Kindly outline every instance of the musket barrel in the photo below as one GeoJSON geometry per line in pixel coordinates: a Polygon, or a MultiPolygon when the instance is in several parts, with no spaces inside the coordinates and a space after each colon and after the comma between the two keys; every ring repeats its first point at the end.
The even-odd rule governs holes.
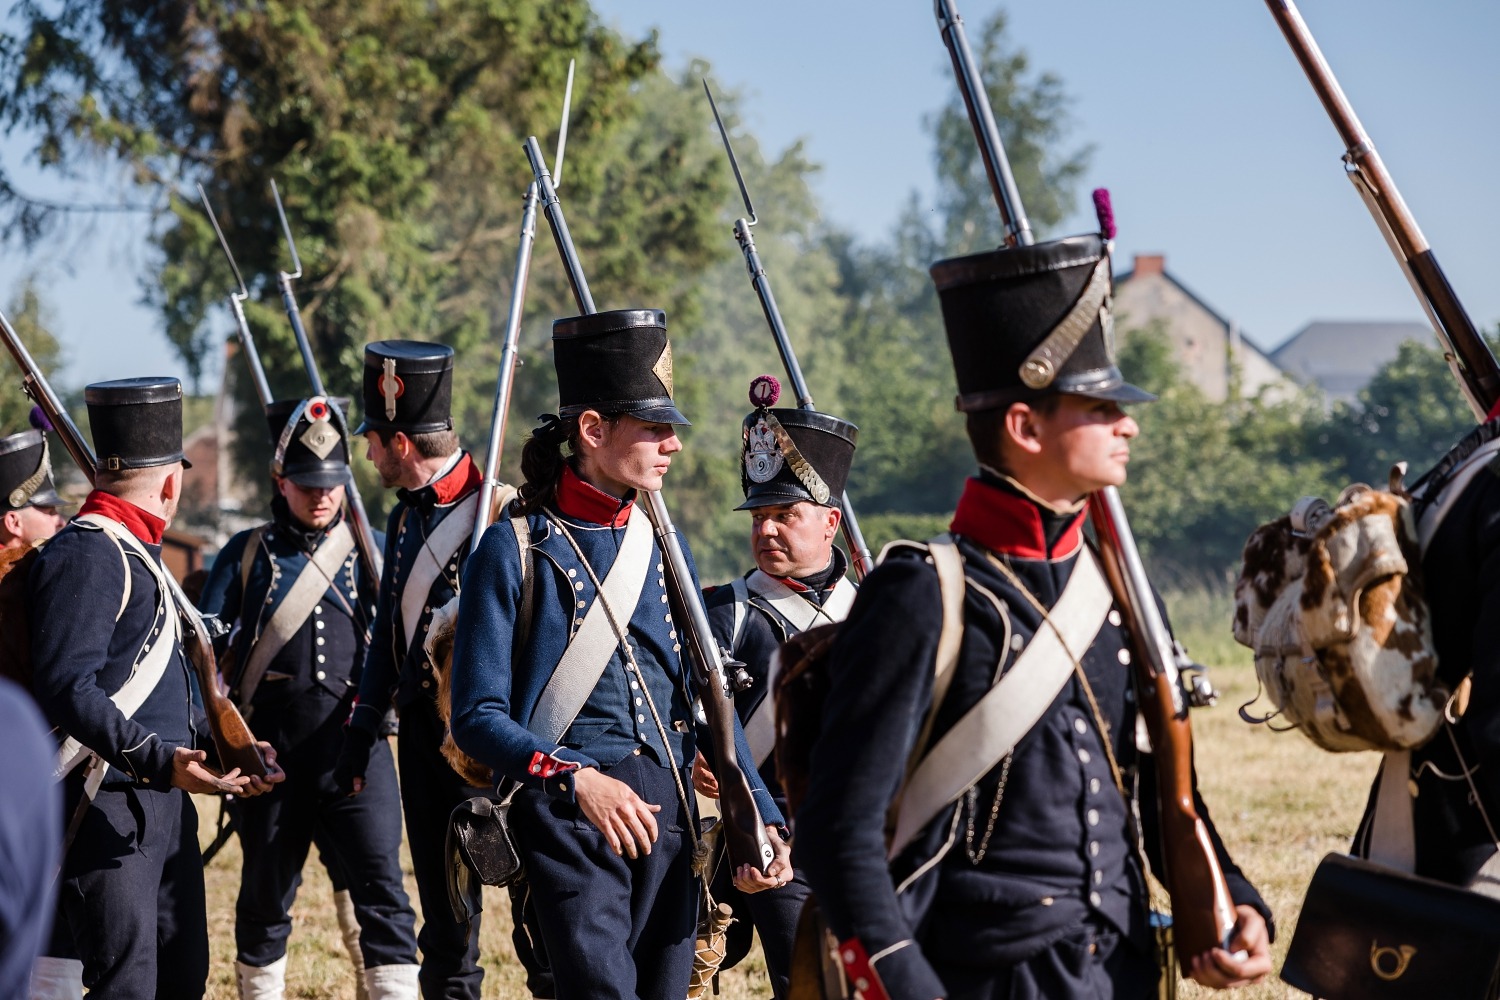
{"type": "Polygon", "coordinates": [[[291,275],[281,271],[278,275],[278,284],[285,311],[288,317],[310,382],[313,396],[323,396],[327,394],[311,349],[310,340],[302,320],[299,307],[291,285],[291,275]]]}
{"type": "Polygon", "coordinates": [[[471,552],[478,548],[484,530],[489,526],[495,491],[499,488],[498,469],[518,358],[519,338],[530,266],[535,240],[538,185],[534,182],[527,187],[524,197],[520,238],[500,362],[475,530],[471,543],[471,552]]]}
{"type": "Polygon", "coordinates": [[[1477,418],[1483,420],[1500,399],[1500,367],[1440,268],[1431,248],[1302,17],[1293,0],[1266,0],[1266,3],[1345,146],[1344,160],[1349,176],[1391,248],[1429,318],[1452,371],[1477,418]]]}
{"type": "Polygon", "coordinates": [[[536,138],[528,137],[524,148],[540,193],[541,204],[564,265],[569,284],[581,313],[587,315],[597,311],[553,183],[536,138]]]}
{"type": "Polygon", "coordinates": [[[935,13],[943,39],[952,59],[961,94],[977,139],[985,169],[1001,215],[1008,245],[1031,245],[1034,239],[1003,144],[988,96],[967,38],[962,18],[955,10],[950,0],[935,0],[935,13]]]}
{"type": "Polygon", "coordinates": [[[273,401],[266,374],[238,294],[231,293],[230,298],[231,308],[236,320],[242,347],[251,371],[251,376],[258,400],[264,409],[273,401]]]}

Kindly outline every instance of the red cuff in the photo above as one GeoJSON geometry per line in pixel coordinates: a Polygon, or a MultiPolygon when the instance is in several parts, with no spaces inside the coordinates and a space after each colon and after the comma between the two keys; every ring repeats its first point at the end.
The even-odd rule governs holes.
{"type": "Polygon", "coordinates": [[[528,768],[529,773],[543,780],[550,779],[556,775],[576,770],[579,766],[578,762],[568,761],[539,751],[534,753],[528,768]]]}
{"type": "Polygon", "coordinates": [[[865,948],[857,938],[851,938],[839,943],[839,955],[848,984],[852,988],[854,1000],[890,1000],[889,995],[871,964],[865,948]]]}

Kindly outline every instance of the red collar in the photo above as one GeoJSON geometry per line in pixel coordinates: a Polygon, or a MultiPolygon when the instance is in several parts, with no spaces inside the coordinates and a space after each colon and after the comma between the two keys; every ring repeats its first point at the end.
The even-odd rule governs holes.
{"type": "Polygon", "coordinates": [[[1034,501],[973,478],[968,478],[949,529],[997,553],[1030,560],[1060,559],[1073,555],[1082,543],[1083,510],[1077,513],[1049,552],[1041,512],[1034,501]]]}
{"type": "Polygon", "coordinates": [[[565,465],[556,493],[556,503],[558,510],[567,516],[581,521],[617,528],[624,526],[628,522],[633,505],[634,492],[624,501],[600,490],[579,477],[570,466],[565,465]]]}
{"type": "Polygon", "coordinates": [[[466,451],[454,467],[445,475],[427,486],[435,492],[437,505],[449,505],[481,486],[482,474],[466,451]]]}
{"type": "Polygon", "coordinates": [[[98,514],[120,523],[144,544],[161,545],[167,522],[126,500],[99,490],[94,490],[88,496],[79,510],[79,515],[98,514]]]}
{"type": "Polygon", "coordinates": [[[1496,404],[1491,408],[1486,417],[1486,421],[1493,420],[1500,416],[1500,400],[1497,400],[1496,404]]]}

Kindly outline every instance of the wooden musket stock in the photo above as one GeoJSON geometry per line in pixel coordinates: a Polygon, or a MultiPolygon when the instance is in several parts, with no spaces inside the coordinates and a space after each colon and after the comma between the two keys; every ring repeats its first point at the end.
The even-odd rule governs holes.
{"type": "MultiPolygon", "coordinates": [[[[183,630],[183,649],[196,673],[215,744],[222,766],[227,770],[238,768],[245,775],[267,777],[268,771],[255,740],[239,711],[220,689],[217,666],[208,630],[201,615],[183,593],[176,580],[167,572],[166,577],[183,630]]],[[[24,376],[23,388],[43,411],[68,452],[90,483],[94,481],[97,464],[94,455],[8,320],[0,314],[0,335],[24,376]]]]}

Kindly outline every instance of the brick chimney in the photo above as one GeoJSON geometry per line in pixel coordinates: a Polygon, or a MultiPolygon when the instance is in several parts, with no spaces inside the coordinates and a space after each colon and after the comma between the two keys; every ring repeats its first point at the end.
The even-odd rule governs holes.
{"type": "Polygon", "coordinates": [[[1133,261],[1133,270],[1132,277],[1139,278],[1155,275],[1162,275],[1164,271],[1165,258],[1164,254],[1135,254],[1133,261]]]}

